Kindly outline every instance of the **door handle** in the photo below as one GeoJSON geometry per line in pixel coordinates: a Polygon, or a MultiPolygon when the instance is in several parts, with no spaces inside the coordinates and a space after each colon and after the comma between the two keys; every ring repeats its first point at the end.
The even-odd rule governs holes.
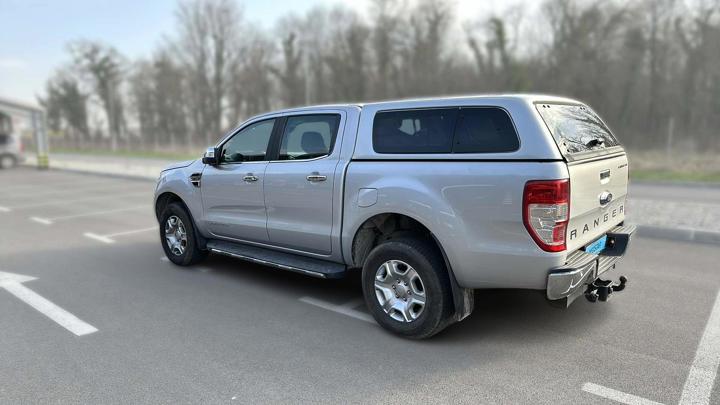
{"type": "Polygon", "coordinates": [[[249,182],[256,182],[258,179],[259,178],[251,173],[250,173],[243,177],[243,179],[244,181],[249,182]]]}
{"type": "Polygon", "coordinates": [[[311,182],[320,182],[325,181],[327,180],[327,176],[323,175],[320,175],[316,172],[312,174],[307,176],[306,179],[311,182]]]}

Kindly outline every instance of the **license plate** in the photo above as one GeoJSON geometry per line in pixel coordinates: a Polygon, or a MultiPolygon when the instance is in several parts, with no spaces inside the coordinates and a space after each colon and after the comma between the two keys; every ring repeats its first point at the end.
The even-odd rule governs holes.
{"type": "Polygon", "coordinates": [[[602,236],[602,237],[590,244],[585,247],[585,251],[588,253],[593,254],[598,254],[604,250],[606,246],[607,239],[606,235],[602,236]]]}

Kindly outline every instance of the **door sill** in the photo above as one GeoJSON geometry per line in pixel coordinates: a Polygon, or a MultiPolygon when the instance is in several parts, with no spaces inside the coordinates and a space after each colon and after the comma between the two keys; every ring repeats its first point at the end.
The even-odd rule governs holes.
{"type": "Polygon", "coordinates": [[[209,240],[206,247],[212,252],[221,254],[264,265],[275,267],[281,269],[304,274],[315,277],[329,279],[342,278],[346,272],[346,266],[342,264],[295,254],[239,243],[232,242],[221,240],[209,240]]]}

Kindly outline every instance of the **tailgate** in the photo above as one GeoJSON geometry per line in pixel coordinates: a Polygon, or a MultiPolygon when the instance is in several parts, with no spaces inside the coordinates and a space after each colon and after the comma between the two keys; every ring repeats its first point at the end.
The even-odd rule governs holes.
{"type": "Polygon", "coordinates": [[[589,244],[623,221],[625,216],[625,205],[628,183],[628,160],[623,148],[602,120],[588,107],[579,103],[549,103],[537,102],[536,108],[554,139],[561,153],[567,162],[570,182],[570,216],[566,236],[567,252],[572,252],[589,244]]]}
{"type": "Polygon", "coordinates": [[[625,217],[625,203],[628,185],[628,163],[627,156],[623,153],[598,160],[575,161],[568,164],[570,183],[570,218],[567,230],[567,251],[572,252],[592,242],[623,221],[625,217]]]}

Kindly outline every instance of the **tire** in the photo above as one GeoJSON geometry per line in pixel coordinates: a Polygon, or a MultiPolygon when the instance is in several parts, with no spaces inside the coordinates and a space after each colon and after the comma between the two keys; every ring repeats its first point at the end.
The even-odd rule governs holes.
{"type": "Polygon", "coordinates": [[[185,208],[182,204],[176,202],[167,205],[160,218],[160,237],[164,252],[169,260],[176,265],[185,266],[196,264],[202,260],[207,256],[208,252],[199,248],[195,232],[195,226],[185,208]],[[171,243],[166,235],[166,231],[173,233],[171,238],[175,243],[171,243]]]}
{"type": "Polygon", "coordinates": [[[401,238],[389,240],[375,247],[368,256],[362,269],[362,281],[364,297],[369,310],[377,322],[384,328],[396,334],[413,339],[421,339],[430,337],[439,332],[451,323],[453,310],[452,291],[448,274],[442,255],[434,244],[415,238],[401,238]],[[419,301],[424,301],[421,309],[419,301]],[[414,278],[413,271],[418,277],[414,278]]]}
{"type": "Polygon", "coordinates": [[[1,156],[0,157],[0,169],[9,169],[15,167],[17,164],[17,160],[14,156],[10,155],[3,155],[1,156]]]}

